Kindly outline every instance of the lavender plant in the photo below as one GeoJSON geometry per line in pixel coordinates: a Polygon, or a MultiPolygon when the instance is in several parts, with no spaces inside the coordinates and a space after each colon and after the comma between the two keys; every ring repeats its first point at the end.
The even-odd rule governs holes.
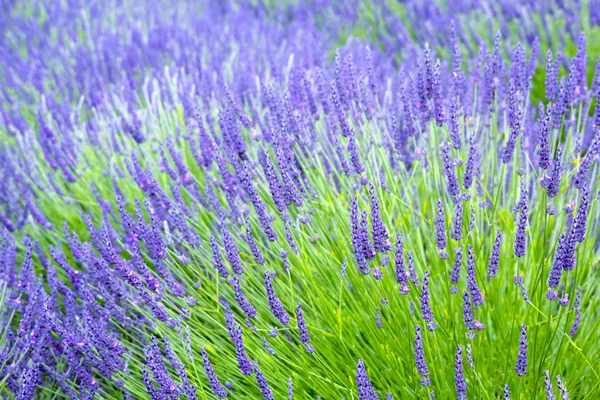
{"type": "Polygon", "coordinates": [[[600,7],[590,0],[577,7],[561,2],[460,2],[450,7],[443,2],[312,2],[214,1],[202,3],[67,0],[54,5],[28,0],[2,4],[0,15],[0,397],[8,399],[132,399],[315,398],[332,399],[425,398],[557,398],[583,399],[600,397],[597,327],[600,248],[600,64],[598,58],[600,7]]]}

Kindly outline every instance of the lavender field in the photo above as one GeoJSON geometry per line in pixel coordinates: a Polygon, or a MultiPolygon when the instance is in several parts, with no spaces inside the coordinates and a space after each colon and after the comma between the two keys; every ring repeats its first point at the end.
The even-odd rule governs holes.
{"type": "Polygon", "coordinates": [[[0,0],[0,399],[42,399],[324,399],[368,400],[399,399],[600,399],[600,0],[467,0],[281,1],[260,0],[166,1],[0,0]]]}

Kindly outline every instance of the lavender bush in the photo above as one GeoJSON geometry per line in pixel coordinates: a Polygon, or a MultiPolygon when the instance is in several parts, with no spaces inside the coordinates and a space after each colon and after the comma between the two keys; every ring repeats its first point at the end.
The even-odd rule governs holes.
{"type": "Polygon", "coordinates": [[[2,2],[0,17],[0,397],[8,399],[325,399],[434,398],[600,399],[600,353],[598,347],[600,232],[600,62],[600,4],[595,0],[580,3],[515,1],[402,2],[349,0],[344,2],[310,1],[293,3],[243,0],[205,2],[108,0],[101,3],[69,0],[52,4],[30,0],[2,2]]]}

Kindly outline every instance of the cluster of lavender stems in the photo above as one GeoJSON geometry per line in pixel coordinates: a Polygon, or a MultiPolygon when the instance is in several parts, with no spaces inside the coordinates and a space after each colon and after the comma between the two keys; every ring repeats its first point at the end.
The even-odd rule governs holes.
{"type": "Polygon", "coordinates": [[[600,304],[595,290],[600,252],[600,62],[596,61],[600,6],[591,1],[581,13],[559,1],[546,8],[532,1],[501,0],[495,7],[467,1],[450,8],[435,0],[428,8],[415,0],[392,5],[385,1],[309,2],[273,4],[247,0],[208,2],[201,7],[181,2],[148,4],[111,0],[102,5],[70,0],[51,6],[31,1],[6,3],[0,12],[0,398],[25,400],[63,397],[75,399],[330,398],[429,397],[468,399],[467,394],[486,392],[487,397],[538,396],[554,399],[553,375],[562,399],[595,397],[599,357],[593,319],[600,304]],[[489,25],[479,21],[493,9],[489,25]],[[463,368],[463,348],[470,368],[463,368]]]}

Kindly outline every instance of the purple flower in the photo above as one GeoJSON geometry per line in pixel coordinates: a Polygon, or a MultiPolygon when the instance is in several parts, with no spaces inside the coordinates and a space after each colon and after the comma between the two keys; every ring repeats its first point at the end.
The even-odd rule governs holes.
{"type": "Polygon", "coordinates": [[[250,225],[248,218],[244,219],[245,230],[245,234],[246,240],[250,248],[251,252],[255,259],[257,263],[263,265],[265,262],[264,256],[262,254],[254,238],[250,225]]]}
{"type": "Polygon", "coordinates": [[[359,400],[377,400],[379,399],[369,379],[366,368],[362,359],[359,359],[357,364],[356,371],[356,382],[359,400]]]}
{"type": "Polygon", "coordinates": [[[476,144],[475,136],[473,134],[469,140],[470,145],[469,150],[464,177],[463,186],[468,190],[472,185],[473,181],[473,177],[475,166],[477,149],[476,144]]]}
{"type": "Polygon", "coordinates": [[[357,199],[355,195],[352,200],[350,216],[351,228],[351,240],[355,261],[359,270],[363,275],[367,275],[370,273],[370,269],[364,255],[362,240],[363,236],[361,233],[361,227],[359,223],[359,211],[357,199]]]}
{"type": "Polygon", "coordinates": [[[269,305],[274,315],[283,325],[287,326],[289,322],[289,317],[279,297],[275,294],[272,282],[272,280],[277,274],[266,271],[264,272],[265,286],[267,292],[269,305]]]}
{"type": "Polygon", "coordinates": [[[27,367],[25,372],[16,397],[17,400],[29,400],[34,398],[36,391],[37,387],[43,383],[42,378],[40,374],[40,367],[39,363],[34,363],[27,367]]]}
{"type": "Polygon", "coordinates": [[[437,246],[440,251],[440,254],[445,253],[445,249],[447,244],[445,222],[445,217],[444,206],[442,200],[438,198],[437,205],[437,212],[435,224],[436,238],[436,242],[437,246]]]}
{"type": "Polygon", "coordinates": [[[488,269],[488,277],[491,278],[495,277],[499,268],[499,261],[501,248],[501,244],[503,236],[500,230],[498,230],[495,239],[492,251],[489,262],[488,269]]]}
{"type": "Polygon", "coordinates": [[[589,205],[588,192],[587,188],[584,187],[582,190],[582,196],[580,206],[572,226],[572,230],[571,235],[575,241],[580,242],[584,242],[585,238],[587,222],[588,209],[589,205]]]}
{"type": "Polygon", "coordinates": [[[506,383],[503,390],[503,400],[510,400],[510,389],[508,385],[506,383]]]}
{"type": "Polygon", "coordinates": [[[569,302],[569,297],[568,293],[565,293],[559,300],[559,302],[560,306],[564,307],[568,306],[569,302]]]}
{"type": "Polygon", "coordinates": [[[400,294],[407,294],[409,290],[407,284],[408,280],[408,276],[405,268],[403,250],[403,242],[401,233],[397,233],[396,248],[395,256],[394,260],[395,264],[395,270],[396,280],[400,287],[400,294]]]}
{"type": "Polygon", "coordinates": [[[470,295],[473,300],[473,305],[476,307],[483,305],[484,300],[475,277],[475,264],[473,250],[470,244],[468,245],[467,280],[467,285],[470,295]]]}
{"type": "Polygon", "coordinates": [[[214,266],[217,270],[223,279],[227,279],[229,275],[229,271],[227,269],[224,265],[222,259],[216,239],[211,235],[209,238],[210,243],[213,257],[214,266]]]}
{"type": "Polygon", "coordinates": [[[467,290],[466,289],[463,293],[463,317],[466,329],[473,329],[474,323],[473,311],[472,306],[471,300],[469,294],[467,290]]]}
{"type": "Polygon", "coordinates": [[[580,324],[581,320],[581,286],[579,286],[577,290],[576,295],[575,301],[573,307],[572,307],[575,312],[575,317],[573,321],[572,325],[569,330],[569,334],[572,338],[576,334],[580,324]]]}
{"type": "Polygon", "coordinates": [[[528,349],[527,342],[527,329],[526,325],[521,325],[521,332],[520,339],[519,350],[516,363],[515,370],[520,377],[524,376],[527,372],[528,363],[527,358],[527,353],[528,349]]]}
{"type": "Polygon", "coordinates": [[[559,374],[556,378],[557,380],[557,385],[561,394],[562,400],[570,400],[570,397],[566,387],[562,381],[559,374]]]}
{"type": "Polygon", "coordinates": [[[459,241],[462,239],[463,211],[463,202],[459,201],[457,205],[453,222],[453,230],[451,236],[454,240],[459,241]]]}
{"type": "Polygon", "coordinates": [[[407,253],[407,259],[408,271],[409,277],[411,281],[415,286],[419,286],[419,279],[416,273],[413,256],[412,251],[408,250],[407,253]]]}
{"type": "Polygon", "coordinates": [[[544,382],[545,386],[546,400],[554,400],[556,399],[553,388],[550,376],[550,374],[549,370],[545,370],[544,373],[544,382]]]}
{"type": "Polygon", "coordinates": [[[249,301],[245,297],[240,284],[239,277],[236,275],[231,278],[230,282],[233,287],[235,297],[237,302],[239,306],[248,318],[254,318],[256,315],[256,310],[249,301]]]}
{"type": "MultiPolygon", "coordinates": [[[[566,242],[566,237],[564,233],[561,233],[555,255],[554,261],[548,277],[548,284],[549,288],[555,289],[558,285],[562,276],[564,251],[566,242]]],[[[553,301],[556,297],[554,295],[552,299],[553,301]]]]}
{"type": "Polygon", "coordinates": [[[257,360],[254,360],[254,368],[256,375],[257,382],[263,398],[265,400],[274,400],[273,394],[271,389],[265,377],[259,368],[257,360]]]}
{"type": "Polygon", "coordinates": [[[369,192],[371,203],[371,216],[373,244],[374,250],[381,253],[385,253],[390,250],[391,246],[388,233],[381,217],[380,204],[375,192],[375,189],[372,183],[369,183],[369,192]]]}
{"type": "Polygon", "coordinates": [[[456,95],[452,95],[450,101],[450,106],[448,126],[449,132],[450,137],[452,145],[456,150],[460,149],[462,145],[460,127],[458,117],[458,106],[459,108],[458,100],[456,95]]]}
{"type": "Polygon", "coordinates": [[[420,326],[417,325],[415,332],[415,349],[416,367],[419,374],[423,377],[420,382],[424,386],[428,386],[430,383],[429,373],[427,365],[425,360],[420,326]]]}
{"type": "Polygon", "coordinates": [[[288,400],[293,400],[294,395],[293,386],[293,382],[291,377],[289,377],[288,380],[288,400]]]}
{"type": "Polygon", "coordinates": [[[562,145],[558,145],[556,155],[553,163],[550,177],[545,186],[547,193],[550,198],[554,198],[558,195],[560,187],[561,171],[561,167],[560,160],[562,153],[562,145]]]}
{"type": "Polygon", "coordinates": [[[359,233],[360,237],[360,242],[363,253],[364,259],[371,262],[375,257],[375,251],[371,244],[371,241],[369,235],[368,224],[368,220],[366,211],[363,211],[361,217],[359,233]]]}
{"type": "Polygon", "coordinates": [[[434,66],[433,72],[432,89],[433,102],[435,119],[437,126],[443,126],[445,119],[444,111],[443,106],[443,96],[442,96],[440,79],[441,71],[440,61],[437,60],[434,66]]]}
{"type": "Polygon", "coordinates": [[[432,310],[430,305],[429,290],[429,271],[425,271],[424,275],[422,288],[421,293],[421,308],[422,316],[423,320],[427,323],[427,328],[431,331],[435,330],[436,324],[433,320],[434,318],[432,310]]]}
{"type": "Polygon", "coordinates": [[[296,313],[298,328],[300,335],[300,339],[302,343],[306,346],[310,345],[310,337],[305,321],[303,312],[301,308],[300,304],[298,304],[296,309],[296,313]]]}
{"type": "Polygon", "coordinates": [[[348,143],[348,151],[350,158],[351,163],[355,173],[359,175],[364,172],[365,168],[360,161],[359,151],[358,147],[356,143],[354,132],[355,131],[351,130],[351,136],[348,143]]]}
{"type": "MultiPolygon", "coordinates": [[[[462,257],[463,255],[462,248],[455,248],[455,252],[456,256],[452,271],[450,273],[450,280],[452,285],[456,286],[460,279],[460,273],[462,262],[462,257]]],[[[458,292],[458,289],[454,287],[455,288],[451,288],[451,292],[454,294],[458,292]]]]}
{"type": "Polygon", "coordinates": [[[554,100],[558,93],[558,77],[561,55],[557,54],[556,60],[557,61],[553,62],[553,56],[552,52],[549,48],[547,53],[546,76],[545,85],[546,95],[546,99],[551,101],[554,100]]]}
{"type": "Polygon", "coordinates": [[[443,144],[440,147],[442,157],[444,172],[449,193],[453,196],[457,196],[460,192],[460,190],[456,175],[454,168],[454,164],[451,158],[450,153],[450,146],[443,144]]]}
{"type": "Polygon", "coordinates": [[[551,110],[551,106],[548,106],[546,112],[544,112],[544,104],[540,102],[538,115],[539,127],[539,147],[538,158],[539,156],[538,165],[539,167],[545,170],[549,167],[550,163],[550,146],[549,142],[550,126],[551,110]]]}
{"type": "Polygon", "coordinates": [[[206,374],[209,380],[210,386],[213,392],[218,398],[222,399],[227,398],[227,393],[214,371],[213,367],[208,357],[205,347],[202,347],[201,352],[203,362],[206,374]]]}
{"type": "Polygon", "coordinates": [[[467,391],[467,387],[464,375],[463,364],[462,349],[462,345],[458,344],[455,360],[455,381],[457,397],[458,400],[466,400],[467,391]]]}
{"type": "Polygon", "coordinates": [[[236,274],[243,274],[244,270],[239,256],[239,251],[227,227],[223,224],[221,231],[223,243],[226,251],[227,258],[232,268],[236,274]]]}
{"type": "Polygon", "coordinates": [[[375,267],[373,271],[373,275],[374,279],[379,280],[383,279],[383,272],[381,268],[377,267],[375,267]]]}
{"type": "Polygon", "coordinates": [[[517,231],[515,236],[514,249],[514,253],[516,257],[521,257],[525,254],[526,244],[526,231],[528,215],[528,207],[526,202],[521,208],[517,227],[517,231]]]}
{"type": "Polygon", "coordinates": [[[508,113],[509,137],[503,150],[502,157],[502,161],[506,164],[512,160],[517,139],[520,134],[522,122],[522,115],[516,94],[515,82],[511,79],[509,82],[508,105],[509,110],[508,113]]]}

